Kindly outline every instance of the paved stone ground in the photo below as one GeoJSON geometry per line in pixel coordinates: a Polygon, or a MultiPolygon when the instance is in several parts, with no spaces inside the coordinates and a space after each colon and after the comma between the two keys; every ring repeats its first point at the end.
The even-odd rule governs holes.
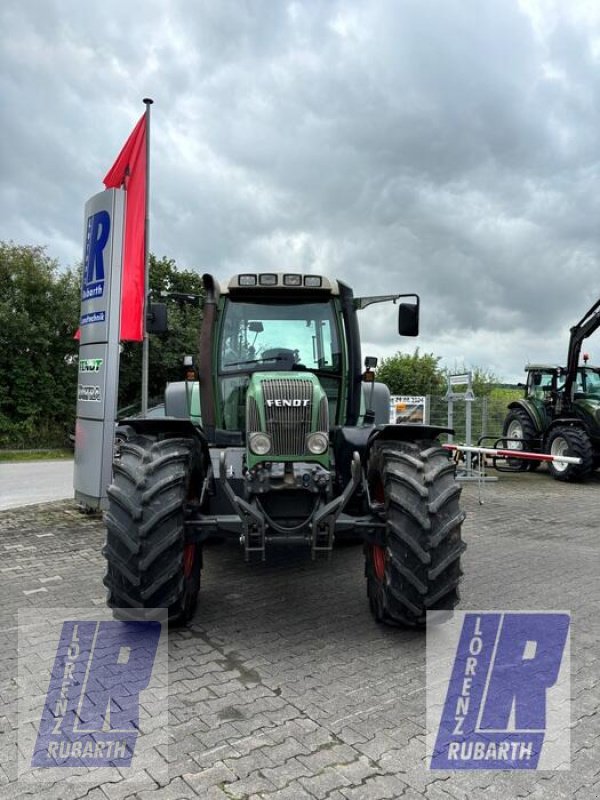
{"type": "Polygon", "coordinates": [[[147,769],[135,785],[126,777],[83,787],[62,782],[38,790],[16,778],[17,609],[102,605],[103,597],[102,521],[81,516],[69,502],[0,513],[0,703],[0,797],[42,796],[46,798],[102,800],[206,798],[210,800],[403,799],[460,800],[471,798],[596,798],[600,795],[598,706],[600,592],[598,548],[600,509],[600,477],[583,486],[563,486],[542,473],[507,477],[483,488],[484,505],[479,505],[477,485],[467,484],[462,499],[469,514],[463,533],[469,547],[464,558],[463,609],[563,609],[572,611],[572,736],[571,770],[560,772],[430,772],[425,765],[425,640],[422,633],[378,627],[371,619],[365,595],[361,547],[339,548],[332,562],[313,563],[298,553],[278,554],[268,565],[246,568],[236,547],[214,545],[207,548],[200,609],[189,629],[170,634],[170,707],[169,746],[156,752],[156,768],[147,769]]]}

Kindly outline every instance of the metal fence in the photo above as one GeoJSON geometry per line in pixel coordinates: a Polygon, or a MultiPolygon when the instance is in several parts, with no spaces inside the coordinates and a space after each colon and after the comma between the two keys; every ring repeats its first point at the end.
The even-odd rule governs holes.
{"type": "MultiPolygon", "coordinates": [[[[498,439],[502,434],[503,421],[508,412],[506,399],[482,397],[470,402],[471,408],[471,417],[472,443],[476,443],[481,436],[493,436],[498,439]]],[[[448,426],[448,403],[444,397],[428,397],[429,421],[431,425],[448,426]]],[[[466,443],[466,402],[461,400],[454,400],[453,417],[454,443],[466,443]]]]}

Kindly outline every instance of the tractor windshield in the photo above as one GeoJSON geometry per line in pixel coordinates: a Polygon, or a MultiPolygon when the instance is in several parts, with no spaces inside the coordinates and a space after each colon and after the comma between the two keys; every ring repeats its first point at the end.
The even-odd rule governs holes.
{"type": "Polygon", "coordinates": [[[259,371],[304,370],[317,374],[330,400],[330,420],[335,421],[342,376],[342,354],[333,301],[280,304],[233,300],[226,298],[219,340],[218,371],[223,427],[232,430],[243,430],[245,426],[245,393],[250,373],[259,371]]]}
{"type": "Polygon", "coordinates": [[[575,392],[579,392],[587,394],[600,395],[600,372],[595,368],[579,368],[575,386],[575,392]]]}
{"type": "Polygon", "coordinates": [[[545,400],[551,391],[556,380],[558,371],[555,369],[538,369],[529,371],[527,389],[527,396],[534,399],[545,400]]]}

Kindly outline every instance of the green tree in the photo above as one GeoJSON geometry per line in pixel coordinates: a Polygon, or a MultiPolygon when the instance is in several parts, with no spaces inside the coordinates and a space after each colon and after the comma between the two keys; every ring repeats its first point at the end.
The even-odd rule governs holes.
{"type": "MultiPolygon", "coordinates": [[[[151,254],[149,258],[149,283],[153,301],[167,303],[169,330],[166,334],[150,335],[149,356],[149,397],[151,403],[161,399],[167,382],[183,379],[183,356],[189,355],[197,356],[199,345],[199,334],[202,315],[201,303],[204,296],[201,274],[190,270],[178,270],[174,261],[165,257],[159,259],[151,254]],[[199,301],[190,304],[180,295],[199,296],[199,301]]],[[[122,348],[120,363],[119,408],[140,407],[141,396],[142,344],[134,342],[124,342],[122,348]]]]}
{"type": "Polygon", "coordinates": [[[413,396],[430,395],[436,395],[444,392],[445,382],[438,365],[440,358],[430,353],[421,355],[417,347],[412,355],[399,352],[387,359],[383,359],[376,373],[377,380],[386,384],[392,394],[413,396]]]}
{"type": "Polygon", "coordinates": [[[77,374],[76,358],[77,348],[72,336],[77,327],[80,301],[79,278],[72,270],[60,272],[57,263],[46,255],[44,248],[0,242],[0,446],[62,445],[74,421],[77,374]]]}

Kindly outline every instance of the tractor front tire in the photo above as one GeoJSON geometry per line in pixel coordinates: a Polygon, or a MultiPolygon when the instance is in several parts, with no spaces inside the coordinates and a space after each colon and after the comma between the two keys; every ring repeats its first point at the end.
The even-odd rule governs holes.
{"type": "MultiPolygon", "coordinates": [[[[531,451],[534,446],[534,441],[539,437],[533,422],[525,410],[519,408],[515,408],[510,410],[504,421],[503,428],[503,437],[507,439],[518,439],[522,441],[521,447],[515,442],[506,441],[504,446],[508,449],[531,451]]],[[[507,462],[511,469],[517,472],[534,471],[539,467],[539,462],[516,458],[512,459],[508,458],[507,462]]]]}
{"type": "Polygon", "coordinates": [[[369,458],[368,479],[371,498],[375,510],[386,521],[385,544],[365,544],[365,570],[370,608],[377,621],[416,627],[425,625],[427,611],[452,610],[459,601],[458,585],[461,577],[460,558],[466,547],[461,538],[461,528],[465,515],[458,506],[461,489],[455,478],[455,464],[436,440],[414,442],[392,441],[376,442],[369,458]]]}
{"type": "Polygon", "coordinates": [[[114,462],[114,479],[107,491],[109,504],[106,520],[107,536],[103,553],[107,561],[107,570],[104,582],[108,590],[108,605],[114,609],[142,609],[167,608],[170,625],[184,624],[193,616],[197,602],[202,564],[201,545],[185,542],[184,515],[187,502],[195,498],[204,476],[201,448],[196,440],[189,438],[173,438],[159,439],[155,436],[135,435],[122,443],[119,460],[114,462]]]}
{"type": "Polygon", "coordinates": [[[557,480],[566,482],[582,480],[589,476],[594,468],[593,450],[589,437],[583,429],[575,427],[562,426],[556,428],[549,434],[546,446],[546,451],[552,455],[580,457],[582,461],[581,465],[549,462],[548,466],[551,476],[557,480]]]}

